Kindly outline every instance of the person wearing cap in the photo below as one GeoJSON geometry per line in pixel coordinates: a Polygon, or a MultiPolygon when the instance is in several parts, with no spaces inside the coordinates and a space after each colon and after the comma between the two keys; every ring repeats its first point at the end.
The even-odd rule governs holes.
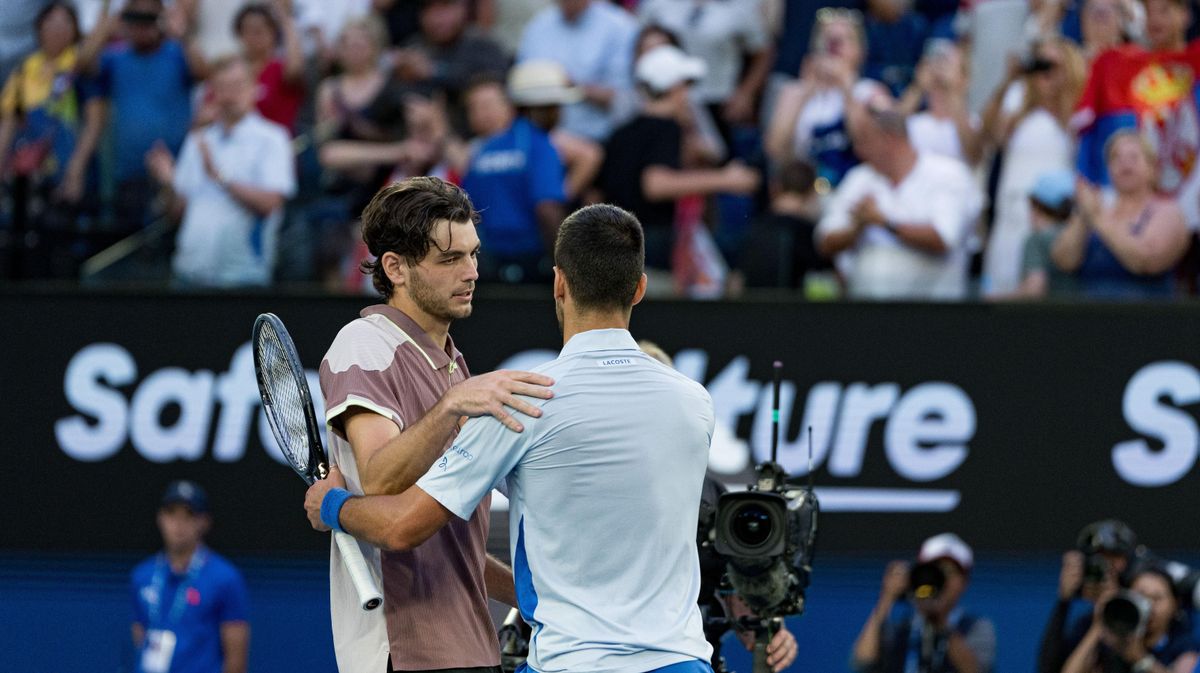
{"type": "Polygon", "coordinates": [[[1059,297],[1071,297],[1078,287],[1074,275],[1062,271],[1052,263],[1051,254],[1055,241],[1070,217],[1073,211],[1076,176],[1072,170],[1061,169],[1048,171],[1038,175],[1028,194],[1031,231],[1024,241],[1021,262],[1020,284],[1012,293],[998,293],[988,296],[992,300],[1038,299],[1048,296],[1059,297]]]}
{"type": "Polygon", "coordinates": [[[690,110],[689,93],[691,83],[704,76],[704,62],[688,56],[675,46],[667,44],[653,48],[640,57],[635,68],[635,74],[645,98],[640,114],[615,131],[605,146],[605,161],[598,181],[607,201],[634,213],[643,224],[646,240],[646,266],[655,269],[669,269],[674,239],[675,200],[684,196],[724,193],[751,194],[758,188],[761,179],[758,172],[738,162],[731,162],[718,169],[682,169],[683,128],[689,121],[690,110]]]}
{"type": "Polygon", "coordinates": [[[578,90],[569,86],[559,64],[545,61],[528,61],[514,67],[509,73],[507,94],[499,80],[476,81],[467,92],[468,119],[473,131],[483,138],[473,152],[462,183],[480,212],[480,278],[514,283],[549,283],[553,278],[550,254],[560,221],[565,214],[564,167],[547,131],[555,126],[560,106],[580,99],[578,90]]]}
{"type": "Polygon", "coordinates": [[[137,654],[135,673],[245,673],[250,636],[247,590],[240,572],[228,560],[205,546],[204,538],[211,524],[207,495],[200,486],[190,481],[174,481],[167,487],[157,514],[157,524],[163,540],[163,550],[138,565],[132,572],[131,585],[134,608],[132,639],[137,654]]]}
{"type": "MultiPolygon", "coordinates": [[[[96,108],[88,113],[83,138],[100,138],[107,129],[112,134],[114,188],[112,233],[118,237],[134,233],[149,223],[150,207],[156,193],[145,159],[146,155],[158,142],[173,154],[180,152],[192,119],[191,94],[193,83],[207,75],[208,66],[194,41],[188,36],[187,23],[178,7],[165,11],[162,0],[127,0],[120,14],[120,26],[124,41],[104,49],[96,63],[81,62],[81,69],[95,75],[93,82],[96,95],[88,104],[96,108]]],[[[88,39],[89,43],[106,44],[117,22],[104,19],[88,39]]],[[[94,151],[99,143],[89,143],[88,151],[94,151]]],[[[91,155],[78,158],[86,162],[91,155]]]]}
{"type": "Polygon", "coordinates": [[[987,673],[993,669],[996,647],[994,626],[989,619],[966,612],[958,604],[968,585],[973,563],[973,553],[970,547],[954,533],[943,533],[925,540],[920,549],[916,565],[911,569],[906,561],[893,561],[886,569],[879,599],[854,644],[851,663],[854,670],[863,672],[914,673],[987,673]],[[911,578],[916,575],[941,577],[941,581],[932,581],[912,592],[911,578]]]}
{"type": "Polygon", "coordinates": [[[1136,533],[1126,524],[1114,519],[1093,522],[1085,526],[1078,536],[1075,549],[1065,552],[1062,561],[1056,602],[1042,636],[1038,657],[1038,673],[1060,673],[1068,657],[1077,647],[1091,627],[1096,602],[1129,584],[1129,574],[1138,549],[1136,533]]]}

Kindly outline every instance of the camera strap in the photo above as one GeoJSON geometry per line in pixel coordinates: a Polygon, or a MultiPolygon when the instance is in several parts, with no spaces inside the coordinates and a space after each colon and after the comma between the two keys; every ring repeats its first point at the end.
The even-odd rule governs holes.
{"type": "MultiPolygon", "coordinates": [[[[937,634],[920,613],[914,611],[910,624],[909,637],[904,669],[905,673],[941,673],[945,669],[949,638],[943,634],[937,634]]],[[[950,630],[957,630],[963,618],[962,608],[955,608],[948,617],[947,622],[950,630]]]]}

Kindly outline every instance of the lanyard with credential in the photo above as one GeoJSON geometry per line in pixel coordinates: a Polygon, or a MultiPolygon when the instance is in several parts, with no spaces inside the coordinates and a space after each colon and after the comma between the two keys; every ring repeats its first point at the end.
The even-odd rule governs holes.
{"type": "Polygon", "coordinates": [[[162,607],[165,598],[164,593],[169,565],[164,554],[160,554],[157,561],[152,583],[157,600],[149,606],[149,628],[171,630],[179,621],[186,606],[188,590],[194,585],[196,579],[206,560],[206,552],[202,546],[194,552],[185,577],[176,588],[171,607],[166,623],[161,623],[162,607]]]}
{"type": "MultiPolygon", "coordinates": [[[[947,642],[943,639],[938,639],[930,643],[929,652],[925,652],[926,648],[925,638],[934,636],[931,631],[927,632],[926,623],[921,614],[917,612],[910,623],[909,644],[906,655],[905,673],[938,673],[943,667],[946,655],[947,642]]],[[[948,617],[947,622],[951,629],[956,629],[962,617],[962,608],[955,608],[948,617]]]]}

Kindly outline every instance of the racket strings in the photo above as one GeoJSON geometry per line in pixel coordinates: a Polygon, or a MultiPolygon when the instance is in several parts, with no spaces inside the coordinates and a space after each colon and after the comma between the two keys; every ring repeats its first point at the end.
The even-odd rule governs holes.
{"type": "Polygon", "coordinates": [[[303,474],[309,469],[310,453],[304,398],[299,387],[301,383],[297,379],[288,357],[288,353],[276,331],[268,324],[264,328],[260,339],[256,346],[259,350],[260,361],[266,374],[266,384],[272,402],[264,407],[269,420],[275,429],[281,450],[297,470],[303,474]]]}

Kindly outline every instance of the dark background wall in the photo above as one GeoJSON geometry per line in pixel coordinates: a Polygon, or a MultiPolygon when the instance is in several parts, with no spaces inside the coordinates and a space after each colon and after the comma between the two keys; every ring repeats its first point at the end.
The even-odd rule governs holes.
{"type": "MultiPolygon", "coordinates": [[[[763,456],[768,443],[771,361],[784,361],[782,463],[798,476],[808,469],[807,426],[812,426],[815,479],[825,512],[809,613],[793,622],[810,671],[842,670],[851,641],[874,600],[884,559],[912,555],[924,536],[953,529],[975,546],[981,558],[967,603],[998,619],[1001,671],[1032,671],[1036,637],[1054,594],[1058,555],[1086,522],[1110,516],[1125,518],[1149,545],[1184,557],[1196,548],[1195,463],[1200,446],[1196,415],[1200,384],[1194,352],[1200,333],[1200,313],[1190,306],[815,305],[753,300],[739,303],[648,303],[636,309],[632,331],[675,354],[678,368],[709,386],[721,425],[709,466],[732,485],[747,483],[753,454],[763,456]]],[[[314,297],[0,293],[0,397],[10,502],[18,503],[0,529],[0,670],[116,670],[127,656],[127,568],[158,545],[152,515],[164,485],[173,478],[192,477],[210,489],[216,523],[210,542],[245,566],[254,598],[254,670],[329,670],[333,664],[326,645],[300,657],[290,649],[299,635],[327,644],[326,538],[309,530],[299,511],[304,486],[264,445],[247,344],[254,315],[269,309],[282,316],[312,370],[335,334],[368,301],[314,297]]],[[[502,365],[527,367],[553,356],[560,344],[549,299],[483,295],[473,316],[454,327],[454,337],[476,373],[502,365]]],[[[491,545],[503,554],[508,530],[498,512],[491,545]]]]}

